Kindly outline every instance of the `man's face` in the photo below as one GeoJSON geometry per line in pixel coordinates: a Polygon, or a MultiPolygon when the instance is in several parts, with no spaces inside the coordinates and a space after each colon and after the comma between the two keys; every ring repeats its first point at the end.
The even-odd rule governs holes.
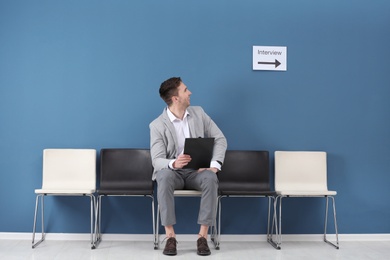
{"type": "Polygon", "coordinates": [[[186,108],[190,105],[190,97],[192,93],[188,90],[187,86],[183,83],[181,83],[178,88],[178,95],[174,98],[177,98],[177,102],[182,106],[186,108]]]}

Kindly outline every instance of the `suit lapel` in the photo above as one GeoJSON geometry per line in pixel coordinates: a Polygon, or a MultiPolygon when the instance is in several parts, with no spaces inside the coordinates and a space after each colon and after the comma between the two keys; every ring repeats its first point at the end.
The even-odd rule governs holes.
{"type": "Polygon", "coordinates": [[[190,137],[194,138],[198,137],[198,135],[196,131],[197,128],[196,128],[194,120],[194,115],[192,113],[194,112],[191,112],[193,111],[189,112],[189,114],[187,118],[188,124],[190,135],[190,137]]]}

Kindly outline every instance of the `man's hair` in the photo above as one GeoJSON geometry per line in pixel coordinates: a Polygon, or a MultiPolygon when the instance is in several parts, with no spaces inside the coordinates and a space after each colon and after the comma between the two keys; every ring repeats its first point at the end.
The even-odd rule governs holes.
{"type": "Polygon", "coordinates": [[[172,97],[176,95],[178,95],[178,88],[182,81],[180,77],[172,77],[163,82],[160,87],[159,92],[160,96],[166,103],[169,107],[172,103],[172,97]]]}

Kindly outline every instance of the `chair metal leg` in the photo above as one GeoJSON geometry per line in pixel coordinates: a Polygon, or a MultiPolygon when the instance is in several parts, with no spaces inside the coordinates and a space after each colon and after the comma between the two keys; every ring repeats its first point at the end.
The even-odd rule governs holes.
{"type": "MultiPolygon", "coordinates": [[[[273,196],[267,196],[268,198],[268,212],[267,233],[267,242],[271,244],[274,248],[279,249],[280,249],[279,237],[279,233],[277,221],[277,214],[276,210],[277,200],[278,199],[273,196]],[[271,216],[271,205],[273,205],[272,227],[272,229],[270,229],[271,221],[270,222],[271,216]],[[275,226],[275,236],[277,240],[277,242],[276,243],[273,239],[273,231],[275,226]]],[[[216,249],[220,249],[221,229],[221,213],[222,205],[221,201],[223,197],[230,197],[228,196],[219,196],[217,206],[218,204],[218,221],[217,225],[218,227],[216,233],[217,231],[216,239],[213,241],[216,247],[216,249]]],[[[237,196],[240,197],[246,197],[244,196],[237,196]]]]}
{"type": "Polygon", "coordinates": [[[216,207],[217,214],[216,218],[215,218],[213,226],[211,228],[211,239],[215,247],[215,249],[219,250],[220,248],[220,238],[221,232],[220,234],[221,228],[221,224],[220,226],[221,218],[221,198],[224,196],[218,196],[217,199],[217,209],[216,207]]]}
{"type": "Polygon", "coordinates": [[[95,235],[94,244],[94,248],[97,248],[101,241],[101,215],[102,197],[105,195],[99,195],[97,198],[95,212],[95,235]]]}
{"type": "Polygon", "coordinates": [[[339,245],[338,232],[336,216],[335,200],[333,196],[326,196],[326,208],[325,215],[324,234],[324,242],[325,242],[333,246],[337,249],[339,249],[339,245]],[[327,232],[328,211],[329,203],[329,198],[333,199],[332,200],[333,211],[334,223],[336,239],[336,243],[332,243],[331,241],[327,240],[326,234],[327,232]]]}
{"type": "Polygon", "coordinates": [[[157,250],[159,247],[159,228],[160,212],[159,205],[157,205],[157,213],[155,229],[156,230],[155,235],[155,245],[154,249],[157,250]]]}
{"type": "Polygon", "coordinates": [[[276,214],[276,198],[273,196],[269,196],[268,199],[268,213],[267,232],[267,242],[271,244],[274,248],[279,250],[281,249],[279,244],[273,240],[273,235],[274,225],[275,227],[275,235],[277,239],[278,237],[277,238],[278,232],[278,228],[276,214]],[[273,210],[272,223],[272,227],[270,231],[271,220],[270,222],[271,207],[271,203],[273,201],[273,210]]]}
{"type": "MultiPolygon", "coordinates": [[[[32,248],[36,248],[39,244],[45,240],[44,221],[44,198],[45,194],[38,194],[36,198],[36,203],[34,217],[33,231],[32,244],[32,248]],[[41,228],[42,232],[41,239],[35,243],[36,226],[37,216],[39,205],[39,200],[41,200],[41,228]]],[[[90,218],[91,224],[90,223],[91,233],[91,249],[95,249],[95,240],[94,233],[95,235],[94,226],[95,211],[96,205],[95,196],[92,194],[83,194],[90,197],[90,208],[91,206],[90,214],[91,214],[90,218]]]]}
{"type": "MultiPolygon", "coordinates": [[[[93,249],[97,248],[97,247],[100,243],[102,241],[101,226],[102,206],[102,197],[106,195],[99,195],[97,199],[95,211],[95,238],[93,244],[93,249]]],[[[151,204],[152,206],[152,217],[153,231],[153,235],[154,249],[158,249],[158,244],[156,232],[155,210],[155,206],[154,199],[153,195],[138,195],[140,196],[147,197],[151,198],[152,202],[151,204]]]]}
{"type": "Polygon", "coordinates": [[[211,238],[211,240],[213,243],[216,250],[219,250],[220,249],[219,244],[218,235],[217,226],[217,222],[216,219],[214,224],[211,228],[210,234],[211,238]]]}
{"type": "Polygon", "coordinates": [[[155,206],[154,197],[152,195],[148,196],[152,199],[152,214],[153,230],[153,238],[154,248],[155,250],[158,249],[158,242],[156,229],[157,227],[156,228],[155,211],[155,206]]]}
{"type": "Polygon", "coordinates": [[[281,249],[280,236],[280,229],[277,227],[279,226],[278,223],[279,220],[277,216],[278,215],[277,212],[278,201],[280,198],[281,197],[277,196],[272,199],[274,199],[273,208],[273,213],[272,222],[269,221],[270,224],[271,222],[271,228],[269,233],[268,242],[271,242],[271,246],[272,244],[277,250],[281,249]],[[275,234],[276,241],[273,238],[274,235],[275,234]],[[274,228],[275,229],[275,233],[274,232],[274,228]]]}
{"type": "Polygon", "coordinates": [[[45,240],[44,223],[44,194],[38,194],[36,198],[36,203],[34,217],[33,232],[32,243],[32,247],[33,249],[39,245],[39,244],[45,240]],[[39,199],[41,202],[41,231],[42,229],[41,239],[35,243],[36,224],[38,208],[39,208],[39,199]]]}
{"type": "Polygon", "coordinates": [[[91,249],[95,249],[96,247],[96,228],[94,228],[95,224],[96,216],[96,206],[97,208],[95,196],[92,194],[91,194],[87,196],[91,197],[90,198],[90,208],[91,206],[90,213],[90,217],[91,225],[90,223],[91,233],[91,249]]]}
{"type": "Polygon", "coordinates": [[[216,238],[216,233],[214,231],[216,225],[216,221],[215,220],[212,226],[211,225],[210,234],[210,238],[211,240],[214,244],[215,246],[216,238]]]}
{"type": "MultiPolygon", "coordinates": [[[[325,218],[324,231],[324,238],[323,236],[324,242],[325,242],[331,245],[337,249],[339,249],[338,229],[337,226],[336,214],[335,201],[333,196],[325,196],[326,200],[325,218]],[[336,239],[336,243],[333,243],[327,239],[327,233],[326,235],[327,230],[328,214],[329,203],[329,199],[332,199],[333,211],[334,223],[336,239]]],[[[275,204],[276,206],[279,198],[279,219],[278,217],[279,223],[279,232],[275,232],[278,233],[278,240],[277,244],[279,248],[280,249],[281,249],[282,237],[282,223],[281,225],[282,219],[282,200],[283,196],[277,196],[275,204]]]]}
{"type": "Polygon", "coordinates": [[[221,233],[221,219],[222,205],[221,201],[224,196],[220,196],[219,195],[217,204],[218,206],[218,215],[217,228],[217,232],[215,246],[218,249],[220,249],[221,233]]]}
{"type": "Polygon", "coordinates": [[[279,222],[278,226],[279,230],[277,237],[277,244],[279,248],[280,249],[281,249],[282,237],[282,200],[283,196],[278,196],[279,198],[279,222]]]}

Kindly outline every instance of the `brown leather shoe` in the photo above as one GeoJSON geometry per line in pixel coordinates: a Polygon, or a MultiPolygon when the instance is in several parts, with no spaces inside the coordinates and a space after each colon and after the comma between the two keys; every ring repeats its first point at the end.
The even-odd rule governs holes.
{"type": "Polygon", "coordinates": [[[203,237],[200,237],[197,241],[197,254],[201,256],[206,256],[211,254],[211,252],[208,246],[207,240],[203,237]]]}
{"type": "Polygon", "coordinates": [[[165,255],[172,256],[177,254],[177,250],[176,248],[177,242],[175,238],[174,237],[170,237],[169,239],[168,237],[163,253],[165,255]]]}

